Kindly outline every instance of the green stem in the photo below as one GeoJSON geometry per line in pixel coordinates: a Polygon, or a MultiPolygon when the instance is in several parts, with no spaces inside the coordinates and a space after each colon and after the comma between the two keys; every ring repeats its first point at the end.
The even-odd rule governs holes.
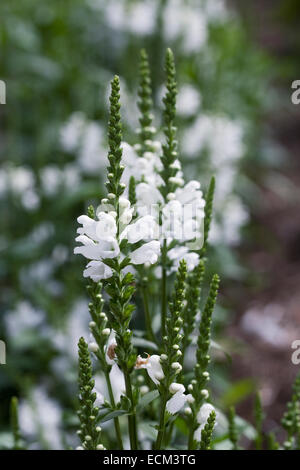
{"type": "Polygon", "coordinates": [[[142,286],[143,304],[144,305],[145,319],[147,333],[148,339],[156,343],[156,340],[152,327],[151,317],[149,307],[148,297],[147,288],[144,286],[142,286]]]}
{"type": "Polygon", "coordinates": [[[131,414],[128,415],[128,427],[130,440],[131,450],[137,450],[138,448],[137,434],[136,415],[136,411],[133,405],[133,398],[131,381],[129,372],[128,371],[124,371],[125,384],[126,388],[126,394],[129,399],[131,403],[132,409],[130,410],[131,414]]]}
{"type": "Polygon", "coordinates": [[[162,337],[166,336],[165,335],[166,329],[166,324],[167,302],[167,280],[166,265],[165,267],[166,261],[166,253],[167,249],[166,242],[165,240],[163,245],[162,252],[162,281],[161,312],[161,321],[162,337]]]}
{"type": "Polygon", "coordinates": [[[160,420],[159,424],[159,428],[157,438],[155,445],[155,450],[160,450],[162,445],[164,436],[165,428],[165,416],[166,402],[167,402],[166,398],[166,394],[164,392],[164,394],[161,401],[160,420]]]}
{"type": "Polygon", "coordinates": [[[194,430],[193,426],[191,426],[189,431],[188,444],[188,450],[195,450],[194,441],[194,430]]]}
{"type": "MultiPolygon", "coordinates": [[[[115,429],[118,445],[118,450],[123,450],[123,446],[122,437],[121,433],[119,420],[117,416],[115,419],[114,417],[114,423],[115,429]]],[[[109,394],[111,404],[114,409],[115,407],[115,402],[111,383],[108,371],[105,371],[105,376],[109,394]]]]}

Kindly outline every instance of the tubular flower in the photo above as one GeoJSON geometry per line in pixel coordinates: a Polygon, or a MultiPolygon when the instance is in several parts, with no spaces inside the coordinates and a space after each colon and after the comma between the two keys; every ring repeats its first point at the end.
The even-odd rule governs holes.
{"type": "Polygon", "coordinates": [[[144,359],[140,356],[138,356],[137,361],[135,366],[137,369],[141,368],[145,368],[147,371],[149,376],[153,382],[157,385],[159,385],[160,381],[164,378],[164,373],[162,367],[160,363],[160,356],[158,355],[152,355],[144,359]]]}
{"type": "Polygon", "coordinates": [[[199,183],[193,180],[182,187],[177,187],[174,193],[168,194],[166,203],[164,200],[158,188],[146,182],[142,182],[136,185],[137,211],[139,216],[150,216],[155,218],[158,224],[160,218],[162,220],[159,229],[160,240],[162,245],[166,240],[168,245],[176,246],[169,250],[168,256],[172,263],[171,271],[176,271],[179,265],[180,260],[184,258],[187,262],[187,268],[189,272],[199,263],[199,255],[194,252],[200,250],[204,242],[203,234],[204,212],[205,202],[199,183]],[[181,245],[185,242],[185,246],[181,245]]]}
{"type": "Polygon", "coordinates": [[[170,393],[174,394],[173,395],[167,402],[166,406],[166,410],[171,414],[173,415],[181,410],[181,409],[189,399],[190,395],[190,394],[186,395],[185,393],[185,389],[184,385],[177,383],[172,383],[169,388],[170,393]]]}
{"type": "Polygon", "coordinates": [[[96,282],[102,279],[109,279],[112,275],[112,269],[106,264],[105,260],[125,256],[120,251],[120,242],[125,239],[128,243],[133,244],[144,241],[146,242],[132,251],[130,255],[130,263],[135,265],[147,263],[154,264],[157,260],[160,253],[160,243],[153,239],[158,237],[158,225],[153,216],[148,215],[141,217],[133,223],[132,221],[133,210],[128,199],[122,197],[119,199],[120,225],[121,232],[119,237],[117,236],[118,230],[116,219],[116,215],[114,211],[106,212],[102,210],[97,212],[97,219],[93,219],[84,214],[77,219],[82,226],[77,231],[78,235],[76,241],[82,244],[74,249],[74,254],[80,254],[91,261],[87,265],[83,273],[84,277],[89,277],[96,282]]]}

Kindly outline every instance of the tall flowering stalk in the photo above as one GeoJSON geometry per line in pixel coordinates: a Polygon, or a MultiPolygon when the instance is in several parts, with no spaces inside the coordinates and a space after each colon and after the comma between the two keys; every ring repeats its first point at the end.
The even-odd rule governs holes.
{"type": "MultiPolygon", "coordinates": [[[[132,332],[129,328],[129,326],[134,308],[130,301],[135,289],[133,283],[134,279],[131,273],[123,274],[122,270],[129,264],[129,259],[125,257],[122,262],[119,256],[109,263],[113,271],[113,275],[108,279],[106,287],[106,291],[110,296],[109,307],[109,311],[111,315],[111,324],[116,333],[116,345],[115,352],[118,359],[118,364],[125,376],[126,394],[130,402],[130,412],[128,419],[130,442],[132,449],[137,449],[137,432],[136,425],[135,406],[130,375],[135,364],[136,356],[133,351],[132,340],[132,332]]],[[[109,197],[113,203],[116,214],[116,223],[117,229],[116,238],[118,243],[121,244],[120,233],[122,206],[120,208],[120,196],[123,194],[125,187],[121,182],[121,178],[124,168],[121,164],[122,153],[121,144],[122,138],[120,116],[120,89],[118,77],[115,77],[111,83],[110,110],[110,117],[108,134],[109,142],[109,151],[108,158],[110,164],[108,168],[108,181],[106,185],[109,197]]]]}
{"type": "Polygon", "coordinates": [[[191,406],[192,414],[190,422],[189,447],[191,449],[197,448],[198,444],[197,444],[201,439],[201,434],[202,430],[201,425],[203,421],[201,418],[201,412],[204,402],[209,398],[209,392],[205,387],[210,377],[208,371],[208,367],[210,360],[210,356],[209,351],[210,345],[211,329],[212,315],[216,301],[219,284],[219,277],[214,274],[211,284],[208,298],[202,313],[199,328],[199,333],[197,345],[196,360],[196,364],[194,368],[194,378],[189,387],[194,400],[191,406]]]}
{"type": "Polygon", "coordinates": [[[88,348],[88,345],[83,338],[80,338],[78,345],[79,353],[79,409],[78,413],[80,422],[80,429],[77,431],[82,443],[82,449],[89,450],[103,450],[104,448],[100,441],[101,431],[101,427],[97,425],[99,409],[95,404],[97,396],[94,390],[94,382],[92,372],[92,366],[88,348]]]}
{"type": "MultiPolygon", "coordinates": [[[[177,93],[175,64],[172,50],[167,49],[165,67],[167,79],[166,87],[167,89],[166,94],[163,100],[165,106],[164,111],[164,133],[166,138],[166,142],[163,146],[163,154],[161,158],[162,165],[163,167],[160,174],[164,183],[160,188],[162,194],[165,202],[167,202],[169,194],[172,194],[178,185],[175,178],[177,171],[176,164],[174,168],[177,157],[177,147],[176,132],[177,130],[174,123],[176,112],[176,97],[177,93]]],[[[162,283],[161,306],[161,322],[162,336],[165,337],[166,327],[167,297],[167,241],[164,240],[162,248],[161,260],[162,270],[162,283]]]]}
{"type": "MultiPolygon", "coordinates": [[[[176,378],[182,369],[181,361],[182,351],[181,353],[182,339],[181,329],[183,322],[182,316],[183,312],[185,296],[185,285],[187,270],[184,259],[180,264],[175,283],[175,287],[173,296],[169,306],[170,313],[166,320],[166,334],[163,338],[163,344],[162,349],[161,362],[164,378],[160,382],[158,387],[161,397],[160,414],[160,418],[157,438],[155,446],[157,450],[161,449],[165,432],[166,421],[168,417],[166,412],[166,408],[173,414],[172,402],[170,399],[172,395],[178,393],[183,396],[184,389],[183,385],[177,383],[176,378]]],[[[175,406],[177,407],[177,402],[175,406]]]]}
{"type": "MultiPolygon", "coordinates": [[[[139,99],[140,118],[139,143],[133,148],[123,142],[120,114],[120,90],[118,76],[111,81],[110,112],[108,131],[109,150],[108,154],[107,195],[96,210],[90,205],[87,215],[78,217],[79,224],[76,252],[89,260],[83,275],[91,280],[88,290],[91,300],[89,307],[91,318],[90,327],[92,338],[88,348],[99,362],[106,380],[110,403],[104,402],[100,409],[94,405],[96,398],[93,385],[90,359],[84,339],[79,342],[79,355],[80,411],[82,448],[101,448],[99,426],[93,427],[94,422],[101,422],[103,409],[111,408],[118,448],[124,448],[118,415],[126,413],[128,421],[128,431],[131,450],[139,447],[136,414],[142,405],[141,395],[148,392],[138,389],[134,369],[146,369],[160,396],[160,407],[158,415],[156,406],[152,407],[152,417],[157,416],[158,422],[155,449],[167,446],[172,436],[174,419],[186,403],[193,405],[193,417],[202,402],[190,393],[185,393],[183,366],[184,351],[189,347],[199,307],[200,290],[204,272],[204,262],[199,259],[199,244],[194,242],[201,238],[201,222],[204,217],[204,201],[199,183],[191,181],[185,187],[177,152],[176,128],[174,124],[176,105],[176,87],[174,57],[171,51],[167,49],[166,58],[167,91],[164,100],[164,131],[166,142],[163,146],[152,138],[156,131],[153,124],[150,71],[146,51],[141,52],[139,99]],[[147,338],[158,344],[160,354],[145,357],[137,356],[133,346],[133,333],[130,327],[135,306],[131,302],[137,286],[142,289],[144,305],[147,338]],[[161,281],[161,344],[154,334],[148,300],[147,274],[150,266],[159,263],[162,268],[161,281]],[[113,367],[123,374],[125,385],[125,395],[121,396],[120,404],[116,402],[110,377],[113,367]],[[177,271],[173,294],[171,295],[168,309],[167,276],[177,271]],[[159,206],[159,219],[148,210],[152,203],[159,206]],[[186,204],[192,208],[187,219],[183,218],[186,204]],[[177,233],[181,225],[187,225],[188,233],[177,233]],[[103,289],[107,297],[105,303],[102,294],[103,289]]],[[[210,410],[202,418],[204,430],[202,447],[209,447],[214,422],[213,415],[210,410]]],[[[205,335],[205,347],[209,347],[208,326],[211,310],[207,306],[202,315],[200,333],[205,335]]],[[[212,205],[212,189],[208,191],[207,222],[203,241],[207,241],[212,205]]],[[[153,389],[143,401],[151,403],[157,396],[153,389]]],[[[194,380],[199,380],[196,370],[194,380]]],[[[212,293],[207,301],[210,306],[212,293]]]]}

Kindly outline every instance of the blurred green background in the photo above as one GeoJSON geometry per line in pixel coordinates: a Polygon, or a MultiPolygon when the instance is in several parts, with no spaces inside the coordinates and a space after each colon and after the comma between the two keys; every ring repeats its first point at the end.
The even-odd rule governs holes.
{"type": "Polygon", "coordinates": [[[156,125],[159,129],[164,75],[163,62],[165,47],[171,46],[175,54],[178,76],[178,124],[180,128],[180,151],[186,178],[198,178],[205,190],[213,173],[217,180],[214,223],[211,234],[210,270],[221,273],[222,289],[215,321],[215,338],[233,357],[229,368],[223,353],[216,356],[214,388],[221,406],[236,404],[242,416],[251,420],[250,402],[253,390],[259,388],[269,417],[267,427],[279,418],[297,367],[291,363],[291,342],[299,337],[299,263],[300,259],[299,180],[299,107],[291,104],[291,82],[299,77],[299,4],[295,1],[229,2],[205,0],[109,0],[74,0],[43,2],[32,0],[2,0],[0,8],[1,25],[0,79],[5,81],[7,89],[6,105],[0,105],[0,206],[1,210],[0,257],[0,338],[7,344],[7,365],[0,365],[0,447],[9,446],[8,407],[11,395],[20,396],[21,427],[32,448],[61,448],[74,444],[76,389],[76,345],[80,335],[88,336],[88,315],[81,261],[73,256],[77,216],[102,195],[106,157],[106,130],[109,82],[114,73],[120,75],[124,140],[134,144],[138,117],[136,105],[138,57],[142,46],[148,50],[152,72],[156,125]]]}

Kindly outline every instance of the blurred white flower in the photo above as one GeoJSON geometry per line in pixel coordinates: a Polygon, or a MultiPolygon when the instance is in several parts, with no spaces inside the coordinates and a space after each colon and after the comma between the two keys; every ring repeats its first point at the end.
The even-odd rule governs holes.
{"type": "Polygon", "coordinates": [[[82,112],[74,112],[70,117],[68,121],[64,124],[60,130],[60,142],[64,150],[68,152],[74,152],[78,148],[86,121],[85,116],[82,112]]]}
{"type": "Polygon", "coordinates": [[[33,438],[39,442],[41,448],[46,448],[54,450],[59,450],[63,448],[62,442],[63,442],[61,429],[60,427],[63,420],[63,414],[58,402],[49,397],[45,386],[41,385],[32,390],[30,396],[25,400],[21,400],[19,407],[19,416],[20,428],[23,435],[27,437],[33,438]]]}
{"type": "Polygon", "coordinates": [[[61,168],[55,165],[48,165],[44,167],[40,170],[40,175],[42,188],[44,193],[49,197],[56,195],[60,190],[74,191],[78,186],[80,181],[80,177],[78,169],[74,164],[68,164],[61,168]]]}
{"type": "Polygon", "coordinates": [[[130,32],[137,35],[148,35],[154,32],[156,24],[157,12],[157,5],[156,1],[150,0],[141,0],[129,6],[129,10],[126,15],[127,21],[127,27],[130,32]]]}
{"type": "MultiPolygon", "coordinates": [[[[150,0],[139,0],[132,3],[127,3],[122,0],[110,0],[105,6],[105,15],[109,26],[119,31],[121,30],[130,32],[136,35],[146,35],[151,34],[154,30],[156,22],[156,10],[157,6],[156,1],[150,0]]],[[[103,3],[101,5],[103,8],[103,3]]]]}
{"type": "MultiPolygon", "coordinates": [[[[107,157],[104,148],[104,134],[102,126],[98,122],[89,120],[82,112],[75,112],[70,117],[66,123],[62,127],[60,131],[60,143],[64,151],[75,154],[77,158],[77,162],[80,168],[84,173],[93,174],[98,171],[100,177],[100,170],[107,166],[107,157]]],[[[54,182],[55,175],[53,171],[53,180],[54,182]]],[[[66,186],[71,187],[71,185],[65,184],[66,186]]]]}
{"type": "Polygon", "coordinates": [[[183,139],[183,148],[185,153],[194,158],[198,157],[200,152],[206,149],[208,150],[214,166],[220,165],[224,163],[227,164],[241,158],[244,152],[244,135],[243,126],[237,121],[232,120],[224,116],[204,115],[200,115],[185,132],[183,139]]]}
{"type": "Polygon", "coordinates": [[[201,104],[201,97],[200,93],[196,87],[187,84],[182,86],[179,90],[177,100],[177,108],[178,114],[184,117],[188,117],[192,116],[196,113],[199,108],[201,104]]]}
{"type": "Polygon", "coordinates": [[[103,130],[98,123],[92,121],[87,123],[82,134],[82,136],[78,153],[78,161],[79,165],[84,172],[88,174],[92,174],[106,167],[108,162],[103,143],[104,138],[103,134],[103,130]]]}
{"type": "Polygon", "coordinates": [[[285,310],[281,305],[274,303],[270,303],[263,307],[255,307],[248,309],[242,317],[241,324],[243,330],[258,337],[273,347],[280,349],[286,349],[291,343],[291,338],[293,338],[293,332],[292,328],[285,324],[284,319],[285,310]]]}
{"type": "Polygon", "coordinates": [[[19,342],[19,337],[25,334],[27,330],[33,330],[42,324],[45,319],[45,315],[43,311],[35,308],[27,301],[20,301],[12,311],[7,312],[4,317],[6,329],[11,341],[19,342]]]}
{"type": "Polygon", "coordinates": [[[205,15],[201,6],[178,0],[169,0],[164,11],[163,21],[164,29],[164,33],[167,41],[174,41],[177,39],[181,39],[181,43],[183,50],[187,53],[198,52],[205,45],[207,38],[207,21],[205,15]]]}
{"type": "Polygon", "coordinates": [[[10,193],[15,196],[19,198],[20,201],[24,208],[30,211],[34,210],[38,208],[40,204],[40,199],[35,187],[35,178],[33,172],[29,168],[22,166],[7,165],[0,169],[0,194],[10,193]]]}

